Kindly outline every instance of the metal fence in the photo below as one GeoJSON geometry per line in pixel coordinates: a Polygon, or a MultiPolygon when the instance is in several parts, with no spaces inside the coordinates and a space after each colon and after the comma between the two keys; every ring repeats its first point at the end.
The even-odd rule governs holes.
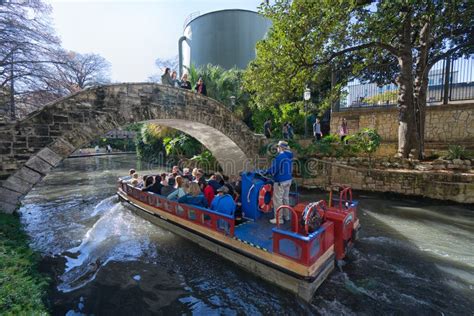
{"type": "MultiPolygon", "coordinates": [[[[397,67],[394,65],[381,65],[373,67],[366,68],[362,75],[350,77],[348,83],[342,88],[339,100],[335,106],[335,110],[344,110],[352,108],[367,107],[389,107],[397,105],[398,86],[394,83],[396,77],[397,67]]],[[[452,101],[456,102],[468,100],[474,100],[474,54],[467,57],[454,59],[452,58],[447,58],[440,61],[433,66],[428,75],[429,84],[428,82],[427,101],[428,105],[447,104],[452,101]]],[[[335,73],[335,82],[345,74],[340,71],[335,73]]]]}

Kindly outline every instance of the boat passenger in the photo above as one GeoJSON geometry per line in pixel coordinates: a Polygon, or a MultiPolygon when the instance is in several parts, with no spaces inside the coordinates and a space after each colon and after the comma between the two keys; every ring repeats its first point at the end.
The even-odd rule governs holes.
{"type": "Polygon", "coordinates": [[[184,196],[178,199],[178,203],[183,203],[195,205],[200,206],[206,208],[208,207],[208,203],[206,199],[200,189],[198,184],[194,182],[191,182],[187,190],[187,194],[184,196]]]}
{"type": "Polygon", "coordinates": [[[230,182],[234,189],[234,200],[236,203],[236,208],[235,215],[236,219],[241,219],[242,217],[242,209],[241,190],[242,190],[241,185],[241,177],[240,175],[235,177],[234,176],[231,178],[231,182],[230,182]]]}
{"type": "MultiPolygon", "coordinates": [[[[161,180],[161,184],[164,185],[165,185],[164,183],[166,180],[167,174],[165,173],[161,173],[160,176],[161,180]]],[[[168,184],[166,181],[166,185],[168,185],[168,184]]]]}
{"type": "Polygon", "coordinates": [[[231,195],[227,194],[229,193],[227,186],[221,186],[217,191],[218,194],[214,198],[211,204],[211,210],[213,210],[223,214],[232,215],[233,217],[236,207],[236,205],[231,195]]]}
{"type": "Polygon", "coordinates": [[[192,176],[192,180],[193,182],[196,178],[197,173],[198,169],[199,168],[193,168],[192,173],[191,171],[192,176]]]}
{"type": "Polygon", "coordinates": [[[227,176],[223,176],[224,182],[224,184],[223,185],[227,187],[229,191],[229,193],[234,199],[235,195],[235,191],[234,188],[232,184],[229,180],[229,177],[227,176]]]}
{"type": "Polygon", "coordinates": [[[144,190],[152,186],[154,182],[154,178],[151,176],[144,176],[143,179],[144,179],[142,187],[142,191],[146,191],[148,190],[144,190]]]}
{"type": "MultiPolygon", "coordinates": [[[[161,194],[162,189],[161,178],[159,175],[156,175],[152,184],[141,190],[151,192],[158,194],[161,194]]],[[[151,177],[152,176],[148,177],[151,178],[151,177]]]]}
{"type": "Polygon", "coordinates": [[[175,190],[167,196],[168,199],[173,200],[177,200],[186,194],[184,187],[185,187],[185,182],[183,177],[179,176],[177,176],[176,179],[175,190]]]}
{"type": "Polygon", "coordinates": [[[141,182],[140,180],[139,182],[137,186],[137,187],[142,188],[146,186],[145,183],[146,185],[146,180],[148,177],[149,176],[146,175],[142,176],[141,182]]]}
{"type": "MultiPolygon", "coordinates": [[[[204,171],[201,169],[197,169],[196,167],[196,173],[195,171],[193,182],[199,183],[198,184],[202,192],[204,192],[204,190],[207,184],[206,180],[204,178],[204,171]]],[[[193,171],[194,173],[194,170],[193,171]]]]}
{"type": "Polygon", "coordinates": [[[131,185],[135,187],[137,187],[139,184],[139,177],[138,173],[134,173],[132,176],[132,178],[130,182],[131,185]]]}
{"type": "Polygon", "coordinates": [[[172,170],[171,174],[172,173],[174,177],[179,176],[177,175],[181,176],[182,174],[181,169],[180,171],[179,166],[173,166],[172,170]]]}
{"type": "Polygon", "coordinates": [[[175,176],[172,174],[170,174],[167,176],[168,182],[169,185],[174,187],[176,183],[175,176]]]}
{"type": "Polygon", "coordinates": [[[224,185],[225,182],[224,177],[220,172],[216,172],[215,175],[215,179],[220,185],[220,186],[224,185]]]}
{"type": "Polygon", "coordinates": [[[183,174],[182,176],[190,181],[192,181],[193,180],[192,175],[190,172],[190,169],[188,168],[183,168],[183,174]]]}
{"type": "Polygon", "coordinates": [[[166,196],[167,196],[172,193],[175,189],[174,186],[170,185],[169,182],[169,178],[168,176],[164,176],[166,177],[162,178],[162,183],[161,181],[162,186],[161,191],[161,195],[166,196]]]}
{"type": "Polygon", "coordinates": [[[207,201],[209,206],[212,202],[215,196],[214,190],[212,186],[210,185],[206,185],[206,187],[204,189],[203,193],[207,201]]]}
{"type": "Polygon", "coordinates": [[[218,177],[214,174],[213,174],[207,183],[207,185],[204,190],[204,194],[206,198],[208,201],[209,205],[211,204],[214,198],[217,193],[217,188],[218,190],[221,186],[219,182],[217,181],[218,177]]]}
{"type": "MultiPolygon", "coordinates": [[[[270,168],[265,173],[273,176],[274,183],[273,188],[273,198],[274,212],[282,205],[289,205],[289,192],[292,181],[292,164],[293,154],[290,150],[287,141],[279,141],[277,146],[278,154],[274,159],[270,168]]],[[[283,219],[287,221],[290,220],[289,210],[285,207],[279,214],[279,222],[284,223],[283,219]]],[[[276,224],[276,217],[270,220],[270,223],[276,224]]]]}
{"type": "Polygon", "coordinates": [[[136,170],[134,169],[130,169],[129,172],[129,176],[125,178],[124,178],[123,182],[128,183],[132,184],[131,183],[133,179],[133,175],[136,174],[136,170]]]}

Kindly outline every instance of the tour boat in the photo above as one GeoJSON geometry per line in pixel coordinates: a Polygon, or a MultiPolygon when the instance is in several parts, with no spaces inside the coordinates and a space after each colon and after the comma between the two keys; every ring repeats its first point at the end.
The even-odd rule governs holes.
{"type": "Polygon", "coordinates": [[[120,178],[117,193],[121,199],[131,204],[136,212],[153,223],[188,239],[207,249],[216,253],[262,278],[294,293],[306,301],[310,301],[314,293],[335,267],[336,262],[343,260],[355,241],[360,227],[356,209],[359,202],[352,199],[352,190],[348,187],[341,188],[339,195],[334,197],[331,192],[328,202],[324,201],[299,203],[297,193],[293,192],[290,204],[279,207],[276,212],[280,212],[286,207],[291,213],[291,220],[271,225],[268,220],[273,211],[272,206],[272,181],[254,172],[242,173],[242,216],[236,220],[235,215],[228,215],[205,208],[170,200],[163,196],[154,193],[142,191],[120,178]]]}

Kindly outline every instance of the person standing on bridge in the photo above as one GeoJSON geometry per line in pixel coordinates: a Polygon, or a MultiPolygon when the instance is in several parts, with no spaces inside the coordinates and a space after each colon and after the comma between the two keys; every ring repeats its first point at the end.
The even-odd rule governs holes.
{"type": "Polygon", "coordinates": [[[191,83],[188,79],[188,74],[186,73],[182,76],[181,80],[180,85],[181,88],[191,90],[192,88],[191,83]]]}
{"type": "Polygon", "coordinates": [[[174,84],[171,78],[170,72],[170,68],[167,67],[165,70],[165,72],[161,77],[161,83],[164,85],[174,86],[174,84]]]}
{"type": "Polygon", "coordinates": [[[207,93],[206,86],[203,81],[202,77],[200,77],[195,87],[195,91],[199,94],[201,94],[207,96],[207,93]]]}
{"type": "MultiPolygon", "coordinates": [[[[281,205],[289,205],[289,192],[292,181],[292,163],[293,155],[286,141],[279,141],[277,147],[278,153],[272,162],[271,166],[265,173],[273,176],[274,183],[273,188],[273,196],[274,218],[270,220],[270,223],[275,224],[277,223],[276,212],[281,205]]],[[[285,207],[279,214],[279,222],[284,224],[284,220],[289,221],[290,217],[289,210],[285,207]]]]}
{"type": "Polygon", "coordinates": [[[177,72],[175,71],[173,71],[171,75],[172,86],[178,88],[180,86],[179,81],[177,77],[177,72]]]}

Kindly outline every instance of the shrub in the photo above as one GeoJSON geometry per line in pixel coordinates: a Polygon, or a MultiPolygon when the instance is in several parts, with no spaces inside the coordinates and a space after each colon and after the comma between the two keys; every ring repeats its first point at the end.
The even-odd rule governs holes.
{"type": "Polygon", "coordinates": [[[448,153],[446,157],[446,158],[450,160],[455,159],[466,159],[470,158],[469,155],[469,154],[465,147],[458,145],[452,145],[448,147],[448,153]]]}
{"type": "Polygon", "coordinates": [[[381,141],[381,136],[377,133],[375,129],[369,128],[364,128],[355,134],[353,138],[355,144],[361,152],[363,152],[367,154],[369,158],[369,171],[371,167],[372,154],[380,147],[381,141]]]}
{"type": "Polygon", "coordinates": [[[38,271],[39,254],[31,250],[28,245],[28,238],[22,229],[19,218],[17,216],[0,213],[0,315],[47,315],[48,312],[44,304],[47,292],[48,284],[50,280],[38,271]]]}

